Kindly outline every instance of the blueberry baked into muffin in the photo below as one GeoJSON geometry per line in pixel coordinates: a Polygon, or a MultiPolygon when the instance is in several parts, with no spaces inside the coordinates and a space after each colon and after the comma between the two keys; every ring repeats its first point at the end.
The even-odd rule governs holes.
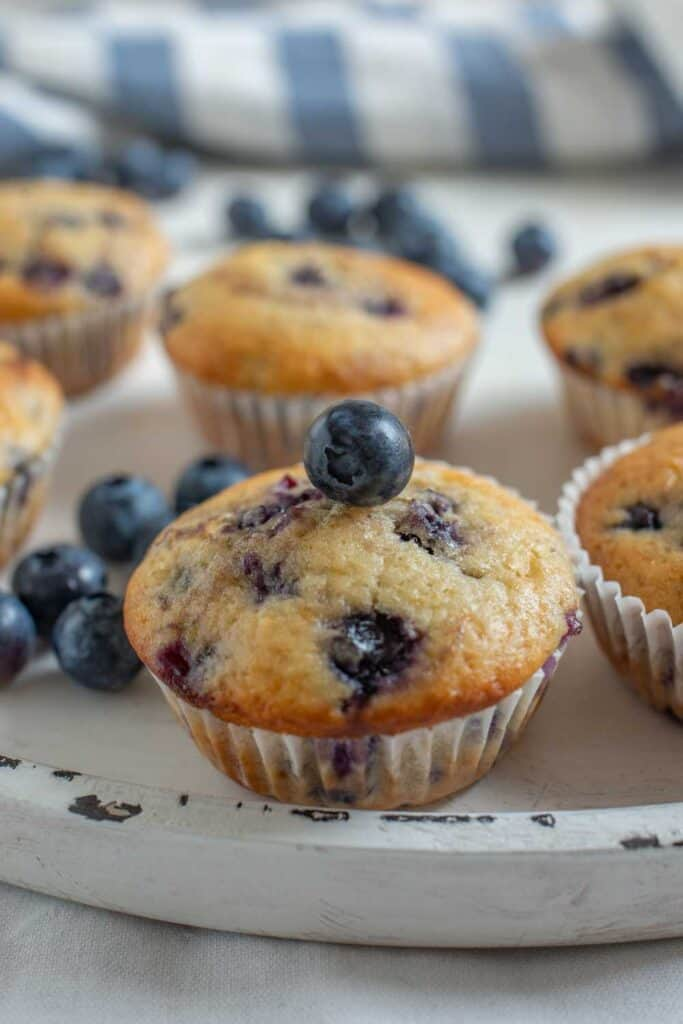
{"type": "Polygon", "coordinates": [[[168,297],[161,325],[166,349],[176,369],[181,388],[208,441],[240,457],[255,469],[282,465],[299,458],[306,428],[320,411],[341,395],[373,398],[399,414],[412,433],[416,449],[423,452],[439,444],[464,368],[478,341],[477,316],[471,303],[448,281],[416,265],[359,250],[316,243],[263,242],[244,246],[168,297]]]}
{"type": "Polygon", "coordinates": [[[591,476],[576,501],[573,529],[580,549],[579,567],[582,585],[587,589],[592,620],[600,643],[615,667],[632,681],[643,697],[659,709],[669,708],[683,718],[683,423],[658,432],[620,456],[618,452],[606,453],[603,461],[592,467],[591,476]]]}
{"type": "Polygon", "coordinates": [[[18,548],[30,529],[44,502],[49,473],[55,452],[58,426],[63,402],[59,385],[49,372],[41,365],[24,357],[12,347],[0,341],[0,565],[4,564],[18,548]]]}
{"type": "Polygon", "coordinates": [[[0,333],[49,366],[69,394],[86,391],[110,376],[137,351],[151,293],[167,263],[167,244],[157,228],[146,204],[129,193],[97,185],[44,180],[3,183],[0,191],[0,333]]]}
{"type": "MultiPolygon", "coordinates": [[[[130,581],[125,600],[125,623],[131,643],[203,753],[232,778],[258,792],[294,802],[379,808],[429,802],[465,787],[487,772],[502,750],[516,738],[536,706],[570,636],[579,631],[578,596],[569,559],[555,530],[525,502],[491,481],[441,463],[418,459],[404,490],[388,489],[380,473],[374,500],[368,482],[358,484],[353,505],[330,498],[310,482],[302,465],[271,471],[240,482],[175,520],[157,539],[130,581]]],[[[326,448],[336,481],[347,483],[355,474],[334,442],[326,448]]],[[[307,466],[318,465],[310,450],[319,440],[307,445],[307,466]]]]}
{"type": "Polygon", "coordinates": [[[542,332],[561,368],[571,410],[581,433],[594,446],[613,443],[683,418],[683,247],[661,246],[632,250],[609,256],[559,286],[546,300],[541,313],[542,332]]]}

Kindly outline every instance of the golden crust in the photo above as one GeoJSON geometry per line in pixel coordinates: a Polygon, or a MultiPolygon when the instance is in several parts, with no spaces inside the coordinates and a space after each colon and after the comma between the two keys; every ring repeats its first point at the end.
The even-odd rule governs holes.
{"type": "Polygon", "coordinates": [[[369,509],[351,508],[322,499],[303,502],[285,524],[276,519],[255,530],[235,528],[243,511],[271,501],[278,481],[287,473],[302,487],[308,486],[302,466],[261,474],[231,488],[180,518],[159,537],[130,581],[125,600],[126,630],[141,659],[185,700],[210,709],[219,718],[239,724],[307,736],[352,736],[398,732],[429,725],[492,705],[525,682],[551,656],[567,633],[567,617],[579,604],[572,571],[560,539],[549,524],[520,499],[491,482],[440,463],[418,460],[407,490],[386,505],[369,509]],[[407,624],[420,637],[397,678],[365,701],[355,702],[353,685],[331,664],[330,647],[340,622],[348,616],[378,612],[407,624]],[[435,491],[451,500],[461,542],[434,553],[402,538],[399,526],[414,500],[435,491]],[[245,556],[259,558],[279,592],[259,597],[245,571],[245,556]],[[168,672],[169,662],[177,666],[179,650],[182,673],[168,672]]]}
{"type": "Polygon", "coordinates": [[[265,242],[243,247],[173,294],[169,326],[164,339],[172,361],[204,381],[234,388],[278,394],[309,393],[350,394],[402,384],[464,360],[476,344],[478,332],[476,313],[467,299],[444,279],[406,262],[348,248],[311,243],[304,244],[265,242]],[[321,281],[297,283],[292,276],[303,268],[321,281]],[[388,300],[395,311],[388,316],[372,312],[388,300]]]}
{"type": "Polygon", "coordinates": [[[52,374],[39,363],[25,358],[10,345],[0,342],[0,484],[8,479],[17,465],[42,452],[49,447],[55,436],[63,404],[61,389],[52,374]]]}
{"type": "Polygon", "coordinates": [[[666,396],[659,393],[657,382],[650,388],[649,381],[628,375],[631,368],[644,364],[663,366],[683,376],[683,247],[670,245],[645,247],[611,254],[562,283],[549,294],[541,310],[541,327],[543,335],[556,357],[576,370],[612,387],[642,394],[649,401],[666,400],[666,396]],[[613,294],[599,298],[600,287],[611,280],[613,294]]]}
{"type": "Polygon", "coordinates": [[[580,539],[592,562],[601,566],[605,579],[620,583],[624,595],[640,597],[648,611],[662,608],[669,613],[675,626],[683,621],[683,423],[655,433],[650,442],[623,456],[605,470],[586,491],[577,510],[576,526],[580,539]],[[630,508],[642,503],[657,512],[660,526],[654,529],[623,529],[630,508]]]}
{"type": "Polygon", "coordinates": [[[0,187],[0,323],[16,322],[82,310],[107,300],[100,291],[87,284],[87,274],[103,266],[114,273],[122,286],[121,296],[138,296],[149,290],[163,272],[168,259],[168,245],[156,225],[148,206],[136,196],[120,190],[92,184],[79,184],[59,181],[4,182],[0,187]],[[37,262],[48,261],[68,269],[63,280],[56,284],[41,282],[25,272],[37,262]]]}

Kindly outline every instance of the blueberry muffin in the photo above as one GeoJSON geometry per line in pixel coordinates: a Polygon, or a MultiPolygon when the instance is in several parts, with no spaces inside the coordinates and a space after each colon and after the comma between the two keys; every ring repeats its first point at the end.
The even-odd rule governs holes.
{"type": "Polygon", "coordinates": [[[683,717],[683,423],[660,431],[641,441],[610,449],[578,470],[572,483],[566,487],[561,507],[560,524],[575,557],[597,638],[615,667],[626,676],[649,703],[683,717]]]}
{"type": "Polygon", "coordinates": [[[495,483],[443,464],[418,459],[407,489],[380,507],[364,508],[335,503],[311,486],[300,465],[251,477],[183,515],[160,535],[131,579],[125,599],[125,622],[130,641],[201,750],[220,769],[255,791],[289,801],[378,808],[428,802],[467,786],[488,771],[500,752],[517,736],[537,704],[570,635],[578,631],[578,598],[570,562],[555,530],[524,502],[495,483]]]}
{"type": "Polygon", "coordinates": [[[131,194],[98,185],[42,180],[3,183],[0,191],[0,333],[49,366],[70,394],[86,391],[110,376],[137,351],[151,294],[167,262],[168,248],[144,202],[131,194]]]}
{"type": "Polygon", "coordinates": [[[399,414],[411,431],[417,450],[431,449],[440,441],[465,365],[478,340],[477,316],[470,302],[447,281],[415,265],[355,249],[312,243],[263,242],[244,246],[169,296],[161,326],[167,351],[177,371],[183,392],[208,441],[239,456],[254,467],[281,465],[298,458],[307,426],[335,398],[354,395],[373,398],[399,414]]]}
{"type": "Polygon", "coordinates": [[[17,550],[43,505],[49,471],[56,446],[56,438],[62,406],[62,395],[58,384],[49,372],[39,364],[23,357],[15,348],[0,342],[0,566],[17,550]]]}
{"type": "Polygon", "coordinates": [[[607,257],[554,289],[543,307],[540,319],[543,333],[562,370],[570,407],[580,431],[590,443],[600,447],[683,418],[683,247],[663,246],[632,250],[607,257]]]}

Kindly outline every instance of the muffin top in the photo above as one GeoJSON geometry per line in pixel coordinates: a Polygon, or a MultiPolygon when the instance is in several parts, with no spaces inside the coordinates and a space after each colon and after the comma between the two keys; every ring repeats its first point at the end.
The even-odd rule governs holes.
{"type": "Polygon", "coordinates": [[[605,579],[618,582],[624,595],[638,596],[648,610],[665,609],[675,625],[683,622],[683,424],[655,432],[649,442],[621,457],[604,471],[585,492],[577,511],[576,526],[581,542],[592,562],[600,566],[605,579]]]}
{"type": "Polygon", "coordinates": [[[175,364],[203,380],[228,387],[277,394],[307,393],[350,394],[401,384],[439,370],[469,354],[477,339],[477,318],[471,303],[447,281],[413,264],[358,250],[315,243],[262,242],[242,247],[170,296],[161,322],[167,349],[175,364]]]}
{"type": "Polygon", "coordinates": [[[85,309],[99,303],[141,294],[150,288],[165,267],[168,255],[167,244],[157,228],[146,204],[135,196],[119,190],[92,184],[78,184],[62,181],[36,180],[0,184],[0,322],[14,322],[85,309]]]}
{"type": "Polygon", "coordinates": [[[181,516],[161,534],[132,578],[125,598],[125,623],[132,644],[151,671],[187,701],[229,722],[307,736],[350,736],[398,732],[429,725],[491,705],[527,681],[576,630],[578,598],[569,561],[558,535],[529,505],[496,484],[441,463],[418,460],[406,491],[383,506],[361,508],[335,503],[310,486],[301,465],[250,478],[181,516]]]}
{"type": "Polygon", "coordinates": [[[607,257],[566,282],[551,293],[541,312],[543,333],[556,355],[576,370],[612,386],[639,393],[654,406],[667,408],[674,415],[683,416],[683,247],[660,246],[632,250],[607,257]]]}
{"type": "Polygon", "coordinates": [[[22,357],[17,350],[5,343],[0,342],[0,484],[4,483],[16,469],[49,446],[54,436],[62,406],[62,397],[58,382],[40,363],[22,357]]]}

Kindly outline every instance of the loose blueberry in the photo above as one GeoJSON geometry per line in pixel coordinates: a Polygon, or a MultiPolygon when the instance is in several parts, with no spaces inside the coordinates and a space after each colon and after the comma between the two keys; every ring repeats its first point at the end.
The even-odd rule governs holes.
{"type": "Polygon", "coordinates": [[[45,257],[37,257],[23,266],[22,276],[28,285],[44,290],[60,287],[68,281],[72,274],[72,268],[66,263],[45,257]]]}
{"type": "Polygon", "coordinates": [[[456,262],[440,269],[440,273],[459,289],[480,309],[486,309],[490,303],[493,293],[494,282],[491,275],[469,264],[461,262],[456,262]]]}
{"type": "Polygon", "coordinates": [[[449,499],[439,493],[427,491],[423,496],[410,502],[405,512],[396,523],[395,529],[402,541],[415,543],[430,554],[447,553],[461,546],[463,539],[456,518],[446,519],[447,514],[453,516],[454,508],[449,499]]]}
{"type": "Polygon", "coordinates": [[[113,298],[121,294],[123,290],[123,286],[119,277],[114,270],[105,263],[100,263],[85,273],[83,277],[83,282],[86,289],[103,298],[113,298]]]}
{"type": "Polygon", "coordinates": [[[69,180],[90,180],[91,175],[101,162],[101,156],[97,150],[73,147],[66,149],[58,149],[46,152],[38,156],[33,163],[31,170],[33,177],[42,177],[69,180]]]}
{"type": "Polygon", "coordinates": [[[326,184],[319,188],[311,197],[308,204],[308,216],[310,224],[323,235],[343,235],[347,232],[354,210],[354,204],[344,189],[332,184],[326,184]]]}
{"type": "Polygon", "coordinates": [[[177,482],[175,489],[174,507],[177,515],[204,501],[237,482],[249,476],[248,470],[242,463],[223,454],[211,454],[202,457],[189,465],[183,472],[177,482]]]}
{"type": "Polygon", "coordinates": [[[317,417],[309,429],[304,446],[304,464],[312,484],[333,500],[353,505],[367,506],[383,504],[402,491],[410,478],[414,462],[414,452],[409,433],[399,419],[386,409],[372,402],[361,400],[349,400],[330,407],[317,417]]]}
{"type": "Polygon", "coordinates": [[[59,615],[74,600],[103,590],[107,583],[107,570],[101,559],[91,551],[68,544],[60,544],[38,549],[25,556],[17,565],[12,576],[12,589],[32,615],[39,633],[48,638],[59,615]]]}
{"type": "Polygon", "coordinates": [[[61,669],[76,682],[91,689],[111,691],[119,691],[129,684],[141,669],[141,663],[126,636],[123,623],[122,600],[115,595],[103,592],[80,598],[70,603],[57,620],[52,635],[52,643],[61,669]]]}
{"type": "Polygon", "coordinates": [[[375,611],[348,616],[333,626],[333,636],[329,650],[330,659],[337,672],[354,688],[353,698],[343,706],[345,710],[354,705],[362,704],[382,689],[393,684],[413,659],[421,634],[411,623],[401,617],[375,611]]]}
{"type": "Polygon", "coordinates": [[[36,628],[29,612],[19,599],[12,594],[0,592],[0,684],[7,684],[17,676],[27,664],[35,651],[36,641],[36,628]]]}
{"type": "Polygon", "coordinates": [[[449,267],[461,259],[460,248],[454,236],[441,224],[429,215],[420,213],[399,227],[392,238],[392,249],[402,258],[428,267],[442,273],[442,268],[449,267]]]}
{"type": "Polygon", "coordinates": [[[634,272],[615,272],[597,281],[585,285],[579,293],[578,301],[580,305],[588,306],[619,297],[624,294],[633,290],[641,283],[642,277],[634,272]]]}
{"type": "Polygon", "coordinates": [[[421,211],[413,193],[405,188],[395,188],[381,192],[371,208],[371,212],[376,222],[379,234],[384,238],[394,237],[400,229],[404,229],[421,216],[421,211]]]}
{"type": "Polygon", "coordinates": [[[119,154],[115,164],[119,184],[148,198],[153,199],[158,198],[160,184],[163,174],[164,154],[161,148],[155,143],[149,140],[138,138],[127,144],[119,154]]]}
{"type": "Polygon", "coordinates": [[[135,538],[133,545],[132,564],[136,565],[140,563],[145,556],[150,546],[162,530],[174,520],[170,510],[165,517],[151,520],[140,529],[135,538]]]}
{"type": "Polygon", "coordinates": [[[232,231],[237,237],[261,239],[271,236],[271,230],[266,210],[263,204],[258,200],[249,196],[237,196],[230,201],[226,211],[228,224],[232,231]]]}
{"type": "Polygon", "coordinates": [[[130,562],[135,556],[136,542],[141,534],[154,529],[160,530],[168,520],[169,510],[165,497],[157,487],[142,477],[126,475],[116,475],[102,479],[90,488],[82,498],[78,514],[80,529],[87,546],[105,559],[115,562],[130,562]]]}
{"type": "Polygon", "coordinates": [[[658,509],[643,502],[638,502],[625,508],[626,518],[620,525],[621,528],[625,528],[633,531],[650,530],[662,530],[662,524],[659,511],[658,509]]]}
{"type": "Polygon", "coordinates": [[[198,167],[198,162],[194,154],[186,150],[169,150],[164,153],[156,184],[156,199],[170,198],[179,194],[190,185],[196,175],[198,167]]]}
{"type": "Polygon", "coordinates": [[[532,223],[517,230],[513,235],[510,242],[515,272],[521,275],[531,274],[537,272],[547,266],[556,256],[557,248],[556,239],[550,230],[542,224],[532,223]]]}

